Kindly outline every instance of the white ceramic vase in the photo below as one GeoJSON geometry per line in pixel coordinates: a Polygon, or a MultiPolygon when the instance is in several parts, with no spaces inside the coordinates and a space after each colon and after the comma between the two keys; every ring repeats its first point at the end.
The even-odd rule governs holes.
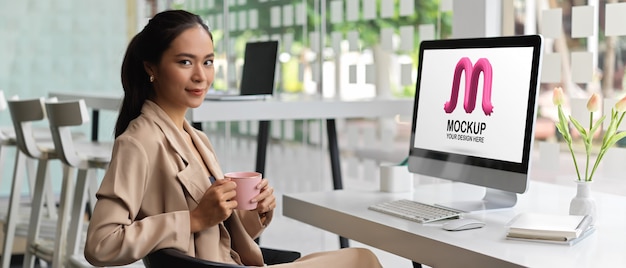
{"type": "Polygon", "coordinates": [[[595,223],[597,218],[596,209],[596,203],[591,194],[591,189],[590,189],[592,182],[590,181],[574,181],[577,185],[577,192],[575,197],[571,200],[569,214],[572,215],[588,215],[592,216],[592,222],[595,223]]]}

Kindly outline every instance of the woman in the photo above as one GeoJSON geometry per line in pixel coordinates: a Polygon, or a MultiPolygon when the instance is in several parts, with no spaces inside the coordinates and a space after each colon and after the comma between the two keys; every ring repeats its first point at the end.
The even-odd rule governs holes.
{"type": "MultiPolygon", "coordinates": [[[[130,41],[122,66],[122,82],[125,94],[115,130],[115,142],[111,162],[97,194],[98,199],[89,225],[85,251],[86,260],[97,266],[123,265],[135,262],[153,251],[164,248],[175,248],[195,257],[213,261],[258,266],[264,266],[261,250],[254,241],[271,221],[276,202],[272,189],[265,178],[259,184],[260,194],[255,197],[258,204],[254,211],[233,210],[238,205],[234,200],[236,183],[224,178],[211,144],[205,134],[191,127],[184,117],[187,109],[200,106],[214,77],[214,53],[212,36],[207,27],[198,16],[181,10],[161,12],[151,19],[146,27],[130,41]],[[210,175],[218,179],[212,185],[209,179],[210,175]]],[[[331,264],[335,267],[381,267],[377,259],[369,250],[352,248],[308,255],[292,263],[276,265],[282,267],[320,267],[331,264]]]]}

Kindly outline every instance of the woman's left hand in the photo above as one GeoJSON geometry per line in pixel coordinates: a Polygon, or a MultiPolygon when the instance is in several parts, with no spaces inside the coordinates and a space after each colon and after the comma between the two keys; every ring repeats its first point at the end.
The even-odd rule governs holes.
{"type": "Polygon", "coordinates": [[[276,200],[274,194],[274,188],[269,185],[267,179],[263,178],[256,188],[261,189],[259,194],[250,201],[254,202],[258,202],[257,204],[256,211],[261,215],[271,211],[276,207],[276,200]]]}

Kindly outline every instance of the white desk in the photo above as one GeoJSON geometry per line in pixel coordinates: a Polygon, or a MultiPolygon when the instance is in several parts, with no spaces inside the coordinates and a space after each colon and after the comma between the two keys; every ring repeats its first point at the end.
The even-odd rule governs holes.
{"type": "Polygon", "coordinates": [[[441,230],[441,223],[419,224],[366,209],[370,204],[403,198],[411,198],[425,202],[444,202],[453,197],[462,198],[481,197],[485,191],[481,188],[458,183],[424,185],[418,187],[415,193],[393,194],[374,191],[340,190],[324,192],[287,194],[283,195],[283,214],[288,217],[389,252],[432,267],[626,267],[626,197],[593,192],[598,208],[597,231],[574,246],[505,240],[506,223],[518,213],[524,211],[567,214],[570,200],[575,194],[575,186],[567,187],[532,181],[528,192],[519,196],[518,203],[514,208],[468,214],[464,217],[476,218],[486,222],[486,226],[480,229],[452,232],[441,230]]]}

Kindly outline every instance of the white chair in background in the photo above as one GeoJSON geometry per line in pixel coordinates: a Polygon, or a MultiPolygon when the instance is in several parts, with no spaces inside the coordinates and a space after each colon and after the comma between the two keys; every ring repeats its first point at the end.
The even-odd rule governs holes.
{"type": "MultiPolygon", "coordinates": [[[[4,173],[4,166],[7,146],[12,149],[16,149],[16,135],[13,125],[10,126],[0,126],[0,183],[2,182],[1,177],[4,173]]],[[[34,183],[35,172],[34,161],[30,158],[24,158],[24,156],[18,148],[15,159],[15,167],[19,166],[18,172],[19,177],[23,176],[22,172],[24,169],[24,165],[26,165],[27,177],[29,180],[30,192],[32,192],[34,183]]],[[[32,129],[36,140],[47,140],[51,141],[50,131],[46,128],[41,128],[40,127],[32,129]]],[[[3,90],[0,90],[0,112],[4,111],[9,107],[3,90]]],[[[0,222],[4,222],[6,219],[6,211],[8,203],[3,202],[0,206],[0,222]]],[[[13,96],[11,99],[17,100],[18,96],[13,96]]]]}
{"type": "MultiPolygon", "coordinates": [[[[0,185],[2,185],[2,176],[4,173],[4,167],[6,154],[8,148],[15,148],[16,143],[15,138],[15,132],[12,126],[2,126],[0,129],[0,185]]],[[[4,224],[6,220],[6,216],[8,208],[8,202],[2,202],[0,205],[0,221],[4,224]]],[[[7,108],[7,104],[4,93],[1,89],[0,92],[0,111],[5,111],[7,108]]],[[[19,150],[16,156],[16,163],[18,163],[21,168],[23,165],[23,161],[18,162],[19,158],[19,150]]],[[[5,255],[0,253],[0,257],[5,255]]],[[[19,172],[18,175],[23,176],[19,172]]],[[[4,265],[0,266],[0,267],[4,267],[4,265]]]]}
{"type": "MultiPolygon", "coordinates": [[[[24,177],[22,173],[25,163],[32,162],[36,160],[47,159],[43,161],[39,161],[38,176],[46,176],[47,161],[54,150],[49,130],[42,131],[38,129],[34,130],[31,123],[45,119],[45,115],[42,107],[43,102],[40,98],[22,101],[16,100],[9,101],[8,105],[13,123],[13,135],[12,140],[17,147],[10,194],[4,226],[4,235],[2,255],[2,267],[8,267],[11,259],[14,238],[16,235],[26,237],[30,223],[30,210],[32,203],[25,206],[21,206],[22,196],[22,186],[24,182],[24,177]],[[40,140],[45,140],[47,137],[48,143],[41,143],[40,140]],[[18,215],[18,206],[21,211],[18,215]]],[[[44,222],[42,229],[42,236],[53,239],[55,233],[56,211],[56,205],[51,185],[44,185],[36,190],[36,177],[31,175],[29,180],[31,200],[41,203],[41,207],[46,209],[47,218],[52,219],[44,222]]]]}
{"type": "MultiPolygon", "coordinates": [[[[50,160],[59,159],[59,155],[52,140],[52,135],[49,128],[46,128],[47,140],[43,141],[35,139],[32,123],[46,119],[43,97],[38,99],[14,100],[9,101],[8,105],[11,115],[15,131],[16,143],[19,151],[28,157],[38,161],[37,172],[32,193],[32,199],[30,215],[27,222],[17,226],[17,230],[22,229],[24,234],[27,238],[27,246],[25,254],[25,260],[36,252],[40,259],[51,263],[57,253],[54,247],[56,242],[64,243],[65,237],[56,236],[58,220],[55,197],[52,190],[48,169],[50,160]],[[48,217],[41,217],[45,214],[48,217]]],[[[21,191],[22,177],[14,177],[7,220],[9,227],[14,226],[17,221],[15,212],[21,191]]],[[[12,246],[12,234],[4,240],[6,245],[12,246]]],[[[70,133],[70,136],[81,138],[85,135],[70,133]]],[[[64,173],[68,172],[64,165],[64,173]]],[[[60,267],[54,263],[52,267],[60,267]]],[[[27,259],[34,262],[34,258],[27,259]]]]}
{"type": "MultiPolygon", "coordinates": [[[[64,249],[61,242],[57,241],[54,249],[65,252],[55,257],[55,263],[59,263],[68,267],[92,267],[86,261],[83,254],[84,238],[81,234],[85,233],[84,224],[84,215],[86,200],[90,200],[91,204],[95,204],[95,191],[87,197],[88,190],[92,189],[97,180],[94,175],[97,169],[106,169],[110,161],[112,148],[112,143],[93,142],[86,144],[75,143],[71,135],[71,127],[79,126],[89,121],[89,116],[83,99],[73,101],[51,102],[46,104],[50,127],[55,147],[57,148],[61,161],[69,168],[78,170],[76,182],[66,173],[63,180],[62,198],[59,212],[60,218],[57,228],[57,237],[67,237],[67,245],[64,249]],[[69,219],[69,223],[64,221],[64,219],[69,219]],[[68,218],[67,212],[72,213],[68,218]]],[[[126,267],[143,267],[143,263],[139,261],[126,267]]]]}
{"type": "MultiPolygon", "coordinates": [[[[7,147],[13,147],[16,145],[15,140],[15,135],[14,131],[12,127],[8,127],[2,126],[4,127],[0,127],[0,176],[2,176],[4,170],[5,156],[7,147]]],[[[7,104],[4,93],[1,89],[0,92],[0,111],[5,111],[7,108],[7,104]]],[[[6,211],[6,208],[3,205],[2,210],[3,215],[6,211]]],[[[0,178],[0,183],[2,181],[0,178]]]]}
{"type": "MultiPolygon", "coordinates": [[[[0,267],[5,268],[9,266],[13,249],[13,238],[15,235],[15,223],[9,221],[9,213],[10,201],[3,202],[0,206],[0,220],[3,225],[3,232],[4,236],[2,252],[0,252],[0,267]]],[[[5,156],[8,148],[16,148],[15,132],[12,126],[4,126],[0,128],[0,185],[2,182],[1,178],[4,173],[5,156]]],[[[25,161],[25,156],[18,150],[16,150],[13,177],[21,178],[24,176],[23,172],[25,161]]],[[[7,108],[7,104],[4,92],[0,90],[0,111],[5,111],[7,108]]],[[[15,184],[12,181],[10,189],[15,188],[15,184]]],[[[12,213],[16,214],[15,209],[13,209],[12,213]]],[[[8,200],[12,200],[11,196],[8,200]]]]}
{"type": "MultiPolygon", "coordinates": [[[[0,126],[0,186],[2,183],[2,178],[4,174],[4,170],[6,158],[7,149],[17,149],[16,146],[15,131],[13,126],[0,126]]],[[[20,177],[24,176],[23,171],[26,164],[28,166],[27,173],[31,188],[34,183],[34,165],[33,161],[27,161],[23,154],[18,149],[15,156],[14,172],[14,176],[20,177]]],[[[0,222],[4,225],[6,222],[6,218],[8,211],[8,202],[0,202],[0,222]]],[[[0,89],[0,112],[7,110],[7,102],[3,91],[0,89]]],[[[1,254],[4,256],[4,250],[1,254]]],[[[3,264],[1,267],[6,267],[3,264]]]]}

